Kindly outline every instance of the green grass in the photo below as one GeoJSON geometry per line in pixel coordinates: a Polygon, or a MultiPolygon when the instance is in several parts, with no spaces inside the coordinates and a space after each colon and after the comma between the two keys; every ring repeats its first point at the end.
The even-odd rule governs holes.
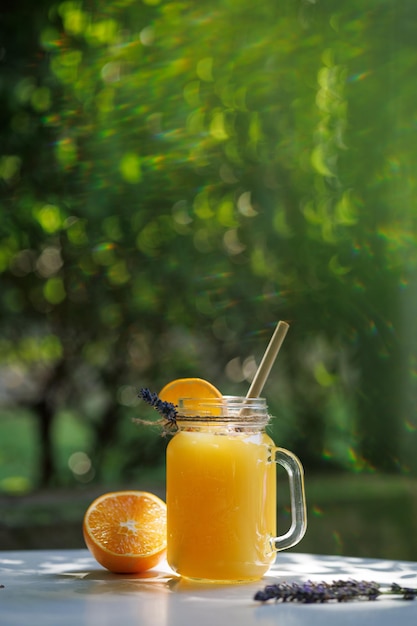
{"type": "MultiPolygon", "coordinates": [[[[82,547],[81,522],[85,510],[94,497],[108,490],[128,488],[151,490],[163,497],[165,493],[165,471],[163,465],[138,467],[131,475],[130,484],[125,484],[117,474],[117,466],[121,450],[115,451],[116,458],[108,461],[102,484],[76,481],[67,463],[73,453],[88,450],[89,443],[87,428],[77,416],[67,411],[59,415],[54,426],[53,439],[59,476],[67,489],[37,491],[37,463],[40,455],[34,418],[23,410],[0,413],[0,507],[2,514],[0,521],[0,549],[46,547],[82,547]]],[[[417,560],[417,480],[411,477],[373,474],[342,474],[310,475],[307,469],[305,481],[308,513],[308,529],[305,537],[295,550],[305,552],[412,560],[417,560]]],[[[279,468],[279,534],[283,534],[289,526],[287,476],[279,468]]]]}
{"type": "MultiPolygon", "coordinates": [[[[322,554],[407,560],[417,560],[417,481],[403,476],[359,475],[346,474],[338,476],[307,476],[306,489],[308,516],[308,527],[306,535],[299,545],[294,549],[299,552],[322,554]]],[[[83,486],[69,490],[47,491],[21,496],[0,496],[2,515],[0,526],[0,549],[51,548],[72,548],[84,546],[81,531],[82,518],[89,503],[98,495],[108,490],[107,485],[93,487],[83,486]]],[[[149,490],[164,498],[165,492],[163,467],[141,474],[133,485],[112,485],[112,489],[131,488],[149,490]]],[[[280,503],[278,524],[279,535],[287,531],[289,524],[289,514],[284,495],[287,486],[280,480],[280,503]]]]}
{"type": "Polygon", "coordinates": [[[308,531],[298,549],[305,552],[410,560],[417,560],[417,480],[408,477],[358,474],[354,475],[349,474],[338,476],[315,476],[306,479],[306,492],[308,507],[308,531]]]}
{"type": "Polygon", "coordinates": [[[32,416],[27,412],[14,410],[9,412],[1,412],[0,417],[0,492],[24,493],[30,490],[36,485],[37,479],[38,452],[35,422],[32,416]]]}

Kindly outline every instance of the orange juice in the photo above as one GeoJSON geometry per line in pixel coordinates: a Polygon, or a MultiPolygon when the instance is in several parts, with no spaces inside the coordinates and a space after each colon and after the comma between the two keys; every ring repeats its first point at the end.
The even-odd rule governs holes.
{"type": "Polygon", "coordinates": [[[306,528],[306,510],[302,464],[292,452],[276,446],[265,432],[269,417],[265,398],[221,397],[178,399],[177,431],[167,448],[167,558],[171,567],[183,577],[210,582],[240,582],[260,579],[275,559],[276,552],[296,545],[304,535],[306,528]],[[276,463],[283,466],[287,473],[291,495],[291,527],[284,535],[276,536],[276,463]]]}
{"type": "Polygon", "coordinates": [[[167,500],[168,562],[175,571],[188,578],[221,581],[241,581],[259,579],[269,568],[275,557],[273,543],[276,533],[276,468],[272,459],[274,443],[265,432],[242,432],[225,429],[213,430],[212,423],[207,429],[183,430],[174,436],[167,449],[167,500]]]}

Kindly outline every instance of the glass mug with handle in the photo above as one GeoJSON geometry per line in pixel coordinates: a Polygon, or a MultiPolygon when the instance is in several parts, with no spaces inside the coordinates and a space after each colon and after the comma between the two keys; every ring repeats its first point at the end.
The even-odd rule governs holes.
{"type": "Polygon", "coordinates": [[[306,508],[302,464],[292,452],[276,446],[264,430],[270,418],[265,399],[226,396],[222,398],[196,399],[180,399],[178,407],[177,424],[178,430],[167,446],[166,468],[167,494],[167,559],[171,568],[183,577],[208,582],[241,582],[260,579],[268,570],[275,559],[277,551],[292,547],[302,539],[306,530],[306,508]],[[291,526],[287,533],[276,537],[276,463],[284,467],[288,474],[291,499],[291,526]]]}

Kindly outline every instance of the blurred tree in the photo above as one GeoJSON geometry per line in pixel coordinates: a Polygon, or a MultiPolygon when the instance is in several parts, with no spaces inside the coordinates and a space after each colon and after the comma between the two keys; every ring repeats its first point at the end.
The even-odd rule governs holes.
{"type": "Polygon", "coordinates": [[[156,390],[172,377],[192,375],[207,377],[225,391],[243,390],[278,318],[288,319],[293,327],[285,346],[279,382],[266,390],[272,407],[289,418],[275,427],[312,469],[333,462],[337,467],[397,469],[404,421],[410,424],[416,349],[402,320],[411,276],[415,276],[415,215],[411,204],[415,184],[406,164],[414,162],[415,136],[401,132],[413,119],[414,84],[411,77],[415,29],[411,2],[367,0],[366,11],[352,2],[268,0],[256,8],[247,0],[183,1],[115,0],[106,4],[84,0],[20,4],[19,11],[2,14],[4,47],[1,107],[5,124],[0,169],[3,191],[0,250],[2,325],[1,355],[7,376],[6,397],[29,405],[37,417],[43,445],[41,483],[54,480],[51,432],[54,416],[70,406],[88,422],[94,436],[90,453],[98,475],[119,444],[127,452],[116,459],[122,471],[162,457],[163,441],[147,456],[150,439],[132,431],[132,446],[122,424],[137,411],[136,387],[149,386],[156,390]]]}

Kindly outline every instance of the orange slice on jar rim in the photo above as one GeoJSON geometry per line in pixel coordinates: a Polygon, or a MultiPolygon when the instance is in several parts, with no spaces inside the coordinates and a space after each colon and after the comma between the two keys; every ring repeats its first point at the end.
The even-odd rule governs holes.
{"type": "Polygon", "coordinates": [[[176,379],[165,385],[158,395],[162,401],[169,402],[173,404],[179,408],[181,414],[180,399],[184,399],[184,406],[188,415],[198,415],[200,414],[216,416],[221,414],[221,406],[222,394],[216,387],[206,380],[199,378],[182,378],[176,379]],[[208,403],[204,404],[206,399],[208,403]],[[213,403],[212,407],[209,403],[213,403]]]}

